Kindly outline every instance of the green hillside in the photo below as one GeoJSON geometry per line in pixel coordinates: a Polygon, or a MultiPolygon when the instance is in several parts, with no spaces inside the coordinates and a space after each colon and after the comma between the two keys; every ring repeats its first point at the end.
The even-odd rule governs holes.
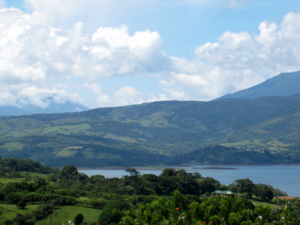
{"type": "MultiPolygon", "coordinates": [[[[221,145],[237,151],[259,152],[264,154],[265,150],[274,155],[285,152],[288,157],[297,158],[300,144],[300,103],[300,94],[286,97],[270,97],[254,99],[227,99],[208,102],[192,101],[174,101],[156,102],[130,106],[111,108],[101,108],[82,112],[58,114],[38,114],[29,116],[7,117],[0,117],[0,156],[7,157],[29,158],[53,166],[59,166],[67,164],[74,164],[78,166],[133,166],[162,164],[166,162],[189,163],[185,160],[179,161],[174,156],[189,153],[207,146],[221,145]]],[[[247,163],[241,157],[241,162],[234,163],[247,163]]],[[[281,163],[272,160],[268,163],[281,163]]],[[[203,163],[206,161],[200,161],[196,163],[203,163]]],[[[209,163],[215,163],[211,159],[209,163]]]]}

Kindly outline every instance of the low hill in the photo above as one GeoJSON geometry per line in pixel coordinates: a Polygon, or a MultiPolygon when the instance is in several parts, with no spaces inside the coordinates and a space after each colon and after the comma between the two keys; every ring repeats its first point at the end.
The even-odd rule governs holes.
{"type": "MultiPolygon", "coordinates": [[[[167,162],[188,163],[188,161],[174,159],[174,157],[189,153],[207,146],[219,145],[230,148],[234,148],[238,151],[252,151],[270,154],[269,157],[284,152],[287,158],[281,162],[288,163],[293,161],[289,160],[298,157],[300,142],[300,94],[286,97],[269,97],[254,99],[225,99],[208,102],[190,101],[171,101],[157,102],[114,108],[101,108],[82,112],[55,114],[39,114],[27,116],[5,117],[0,117],[0,156],[7,157],[29,158],[53,166],[59,166],[69,164],[73,164],[77,166],[129,166],[163,164],[167,162]],[[270,153],[265,153],[266,149],[270,153]]],[[[210,157],[209,163],[219,162],[220,154],[216,154],[210,157]]],[[[246,163],[244,155],[239,161],[233,163],[246,163]]],[[[268,163],[257,160],[250,163],[264,164],[268,163]]],[[[280,163],[280,160],[270,160],[269,163],[280,163]]],[[[205,163],[205,160],[199,160],[198,163],[205,163]]],[[[293,163],[299,163],[294,159],[293,163]]]]}
{"type": "Polygon", "coordinates": [[[288,96],[300,93],[300,71],[296,71],[298,72],[286,73],[282,73],[270,79],[269,79],[262,83],[247,89],[243,90],[237,92],[232,94],[228,94],[219,98],[219,99],[236,98],[252,99],[257,98],[263,97],[278,96],[288,96]]]}

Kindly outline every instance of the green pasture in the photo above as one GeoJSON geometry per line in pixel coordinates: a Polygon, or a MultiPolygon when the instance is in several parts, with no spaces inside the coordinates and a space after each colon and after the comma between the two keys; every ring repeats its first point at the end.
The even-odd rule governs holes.
{"type": "Polygon", "coordinates": [[[5,143],[5,144],[0,146],[0,148],[2,148],[8,151],[19,151],[23,149],[24,145],[22,143],[18,142],[8,142],[10,143],[5,143]]]}
{"type": "Polygon", "coordinates": [[[80,133],[78,132],[83,131],[91,128],[89,124],[85,123],[84,124],[70,125],[57,126],[51,127],[53,126],[48,126],[44,127],[44,129],[42,133],[43,134],[56,133],[60,133],[64,134],[69,135],[72,133],[80,133]]]}
{"type": "Polygon", "coordinates": [[[141,120],[140,121],[141,125],[145,127],[166,127],[168,125],[168,121],[162,116],[166,115],[170,115],[168,113],[162,112],[157,112],[145,117],[141,120]]]}
{"type": "Polygon", "coordinates": [[[12,183],[21,182],[25,181],[25,178],[0,178],[0,183],[3,184],[12,183]]]}
{"type": "MultiPolygon", "coordinates": [[[[81,207],[82,206],[62,206],[55,209],[53,214],[52,217],[52,223],[53,225],[62,224],[64,223],[65,225],[68,224],[69,219],[70,220],[74,221],[76,215],[78,214],[82,214],[84,218],[84,222],[88,224],[95,222],[98,220],[101,210],[97,209],[81,207]]],[[[34,225],[39,225],[50,224],[51,219],[50,215],[46,220],[47,221],[37,221],[34,225]]]]}
{"type": "Polygon", "coordinates": [[[0,209],[2,213],[0,217],[0,224],[4,224],[4,221],[8,219],[11,219],[15,217],[17,213],[24,214],[22,215],[28,214],[32,214],[34,210],[37,210],[40,205],[35,204],[33,205],[27,205],[25,209],[24,210],[18,209],[16,205],[6,204],[0,204],[0,209]]]}
{"type": "Polygon", "coordinates": [[[134,143],[138,142],[134,139],[129,137],[117,136],[113,134],[109,133],[104,136],[102,137],[104,138],[116,140],[124,142],[134,143]]]}
{"type": "Polygon", "coordinates": [[[272,152],[277,152],[284,151],[288,150],[286,149],[291,146],[290,144],[286,144],[277,140],[278,139],[274,139],[265,143],[260,139],[256,139],[252,140],[245,140],[237,142],[225,143],[219,144],[225,147],[230,147],[241,148],[247,150],[251,150],[255,149],[255,150],[259,151],[259,149],[267,149],[272,152]]]}
{"type": "MultiPolygon", "coordinates": [[[[101,210],[97,209],[81,207],[82,206],[61,206],[54,209],[54,213],[46,218],[44,222],[44,220],[36,221],[35,223],[36,225],[40,225],[51,224],[51,219],[53,225],[62,224],[68,224],[69,219],[70,220],[74,221],[76,215],[81,213],[84,217],[84,222],[88,224],[95,222],[98,220],[101,210]]],[[[16,205],[8,204],[0,204],[0,210],[2,213],[0,217],[0,224],[4,224],[5,220],[14,218],[18,212],[24,215],[27,214],[31,214],[41,206],[40,204],[27,205],[25,209],[24,210],[18,209],[16,205]]]]}
{"type": "Polygon", "coordinates": [[[80,146],[71,146],[67,147],[63,149],[56,154],[57,157],[70,157],[74,155],[74,154],[78,152],[78,151],[76,150],[81,149],[83,148],[80,146]]]}
{"type": "Polygon", "coordinates": [[[249,200],[256,206],[270,207],[272,210],[280,209],[279,210],[283,209],[281,208],[283,207],[279,205],[272,202],[271,203],[259,201],[253,200],[249,200]]]}

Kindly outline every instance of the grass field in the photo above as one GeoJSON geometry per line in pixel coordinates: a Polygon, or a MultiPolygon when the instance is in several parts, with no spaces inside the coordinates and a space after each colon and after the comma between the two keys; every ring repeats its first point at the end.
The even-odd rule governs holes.
{"type": "Polygon", "coordinates": [[[25,181],[25,178],[0,178],[0,183],[3,184],[12,183],[16,182],[20,182],[25,181]]]}
{"type": "Polygon", "coordinates": [[[79,133],[81,131],[86,130],[91,128],[89,124],[79,124],[75,125],[71,125],[55,126],[53,127],[49,126],[45,127],[42,133],[42,134],[55,133],[62,133],[68,135],[70,135],[72,133],[79,133]]]}
{"type": "Polygon", "coordinates": [[[3,148],[8,151],[19,151],[23,149],[24,145],[22,143],[18,142],[12,142],[8,143],[3,144],[5,145],[0,146],[2,148],[3,148]]]}
{"type": "Polygon", "coordinates": [[[129,137],[116,136],[116,135],[109,133],[104,136],[102,137],[105,138],[121,141],[124,142],[134,143],[138,142],[136,140],[129,137]]]}
{"type": "MultiPolygon", "coordinates": [[[[76,215],[78,214],[82,214],[84,218],[84,222],[88,224],[95,222],[98,220],[101,210],[97,209],[88,208],[77,206],[63,206],[56,209],[55,210],[52,216],[52,224],[55,225],[62,224],[64,223],[65,225],[68,224],[69,219],[70,220],[74,221],[76,215]]],[[[45,222],[47,222],[45,224],[50,224],[51,219],[50,215],[45,221],[38,221],[34,224],[37,225],[44,225],[44,223],[45,222]]]]}
{"type": "Polygon", "coordinates": [[[272,209],[282,209],[282,208],[281,206],[274,203],[260,202],[261,201],[249,200],[254,204],[256,205],[254,206],[258,206],[269,207],[272,209]]]}
{"type": "Polygon", "coordinates": [[[4,224],[4,221],[8,219],[11,219],[15,217],[17,213],[20,213],[24,215],[33,213],[33,211],[37,209],[40,205],[27,205],[25,210],[18,209],[16,205],[4,204],[0,204],[0,209],[2,212],[1,216],[0,217],[0,224],[4,224]]]}
{"type": "MultiPolygon", "coordinates": [[[[62,206],[56,208],[52,216],[53,217],[49,216],[44,220],[38,221],[35,222],[36,225],[40,225],[51,224],[51,218],[52,220],[52,225],[64,224],[68,224],[69,219],[70,220],[74,220],[76,215],[81,213],[84,217],[84,222],[88,224],[95,222],[98,220],[101,210],[97,209],[87,208],[79,206],[62,206]]],[[[32,214],[34,210],[36,210],[41,206],[37,204],[31,205],[27,205],[25,209],[25,210],[18,209],[16,205],[6,204],[0,204],[0,209],[2,213],[0,217],[0,224],[4,224],[4,220],[11,219],[15,217],[17,213],[20,213],[24,215],[27,214],[32,214]]]]}

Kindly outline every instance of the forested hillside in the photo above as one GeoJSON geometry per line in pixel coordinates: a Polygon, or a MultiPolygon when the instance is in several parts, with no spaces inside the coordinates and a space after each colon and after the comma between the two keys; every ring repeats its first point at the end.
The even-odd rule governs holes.
{"type": "MultiPolygon", "coordinates": [[[[111,108],[101,108],[82,112],[58,114],[38,114],[29,116],[7,117],[0,117],[0,154],[4,157],[30,158],[52,166],[60,166],[71,163],[79,166],[128,166],[171,163],[176,161],[176,164],[189,163],[185,157],[175,157],[180,155],[190,153],[208,146],[220,145],[228,148],[222,156],[218,153],[209,160],[199,158],[195,163],[249,163],[253,164],[278,163],[299,163],[300,129],[300,94],[286,97],[273,97],[253,99],[227,99],[208,102],[192,101],[174,101],[156,102],[130,106],[111,108]],[[225,157],[227,150],[236,151],[245,156],[233,161],[225,157]],[[263,161],[257,158],[247,159],[246,155],[252,155],[258,153],[265,154],[269,160],[263,161]],[[284,151],[284,159],[278,156],[284,151]]],[[[189,156],[192,160],[194,156],[189,156]]]]}

